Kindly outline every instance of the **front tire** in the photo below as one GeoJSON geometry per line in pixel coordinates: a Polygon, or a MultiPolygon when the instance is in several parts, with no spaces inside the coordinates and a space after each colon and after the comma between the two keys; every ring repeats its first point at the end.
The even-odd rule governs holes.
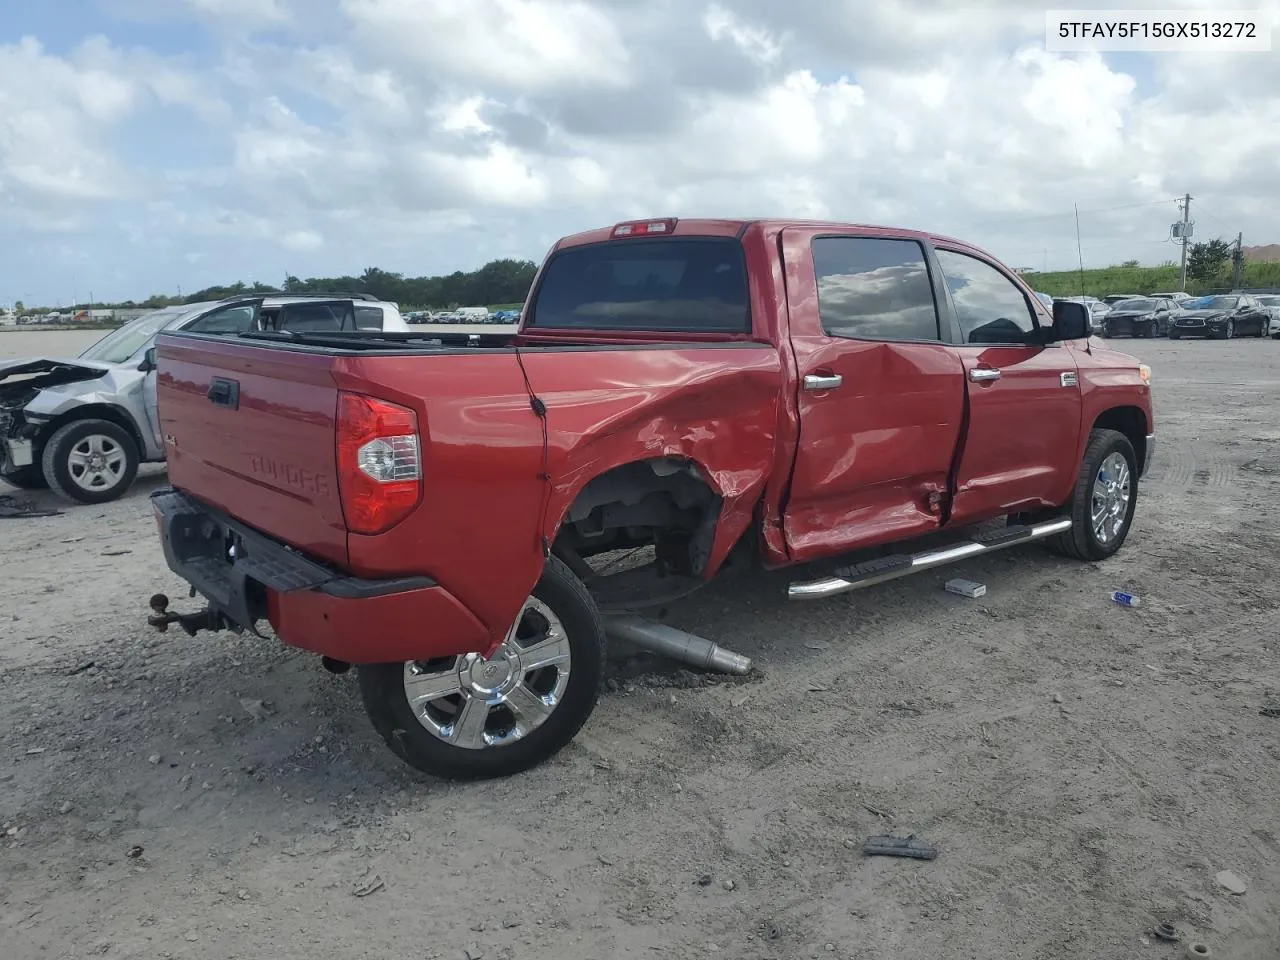
{"type": "Polygon", "coordinates": [[[1138,487],[1138,466],[1135,452],[1128,438],[1120,432],[1107,429],[1096,429],[1091,432],[1072,497],[1066,506],[1073,524],[1071,529],[1047,542],[1058,552],[1082,561],[1100,561],[1115,554],[1127,538],[1136,506],[1138,487]]]}
{"type": "Polygon", "coordinates": [[[1235,334],[1235,324],[1233,319],[1229,319],[1226,323],[1224,330],[1223,338],[1229,340],[1234,338],[1235,334]]]}
{"type": "Polygon", "coordinates": [[[530,769],[555,755],[578,733],[597,703],[604,667],[605,632],[597,607],[581,581],[555,556],[548,559],[541,577],[504,643],[488,661],[475,654],[404,663],[359,666],[359,684],[366,711],[379,735],[402,760],[425,773],[454,779],[477,779],[508,776],[530,769]]]}
{"type": "Polygon", "coordinates": [[[42,472],[50,488],[64,499],[86,504],[97,504],[115,500],[127,490],[135,478],[139,463],[138,445],[127,431],[111,421],[91,419],[74,421],[61,426],[45,444],[42,460],[42,472]]]}

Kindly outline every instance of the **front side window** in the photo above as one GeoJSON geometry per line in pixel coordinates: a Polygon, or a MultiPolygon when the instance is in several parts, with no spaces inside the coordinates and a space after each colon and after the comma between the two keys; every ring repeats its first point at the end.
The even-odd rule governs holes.
{"type": "Polygon", "coordinates": [[[923,249],[918,242],[910,240],[852,237],[819,237],[812,242],[820,315],[824,331],[831,336],[870,340],[939,340],[939,326],[933,291],[923,249]]]}
{"type": "Polygon", "coordinates": [[[1038,342],[1035,321],[1028,302],[1022,292],[1008,277],[991,265],[973,256],[939,248],[937,255],[950,292],[965,343],[978,344],[1030,344],[1038,342]]]}
{"type": "Polygon", "coordinates": [[[630,239],[614,240],[560,250],[547,262],[527,314],[527,327],[621,331],[749,333],[751,329],[744,256],[740,242],[733,238],[698,237],[694,238],[630,239]]]}

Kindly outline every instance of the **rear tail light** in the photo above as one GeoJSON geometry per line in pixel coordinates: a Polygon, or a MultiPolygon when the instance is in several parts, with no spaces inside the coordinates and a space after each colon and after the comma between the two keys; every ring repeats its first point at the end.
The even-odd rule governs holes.
{"type": "Polygon", "coordinates": [[[416,507],[422,497],[422,471],[417,416],[412,409],[360,394],[340,392],[338,399],[337,434],[338,479],[343,510],[349,532],[371,535],[384,532],[402,520],[416,507]]]}

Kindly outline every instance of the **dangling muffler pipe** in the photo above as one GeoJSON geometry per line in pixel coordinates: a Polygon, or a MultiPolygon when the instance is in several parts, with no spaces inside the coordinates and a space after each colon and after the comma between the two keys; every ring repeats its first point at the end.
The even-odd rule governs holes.
{"type": "Polygon", "coordinates": [[[606,634],[653,652],[679,660],[699,668],[740,675],[750,672],[752,662],[749,658],[725,649],[706,639],[666,625],[637,616],[620,614],[604,616],[606,634]]]}

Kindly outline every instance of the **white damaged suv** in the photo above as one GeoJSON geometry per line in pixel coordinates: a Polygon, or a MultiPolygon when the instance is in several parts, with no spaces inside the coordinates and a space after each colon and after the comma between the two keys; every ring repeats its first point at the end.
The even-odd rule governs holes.
{"type": "Polygon", "coordinates": [[[156,377],[152,349],[156,335],[163,329],[234,335],[259,330],[351,331],[368,329],[409,332],[397,306],[365,295],[307,295],[241,296],[224,300],[167,307],[140,317],[111,332],[73,359],[30,357],[0,362],[0,480],[24,489],[48,487],[64,498],[82,503],[101,503],[116,499],[130,487],[140,463],[164,461],[156,404],[156,377]]]}

